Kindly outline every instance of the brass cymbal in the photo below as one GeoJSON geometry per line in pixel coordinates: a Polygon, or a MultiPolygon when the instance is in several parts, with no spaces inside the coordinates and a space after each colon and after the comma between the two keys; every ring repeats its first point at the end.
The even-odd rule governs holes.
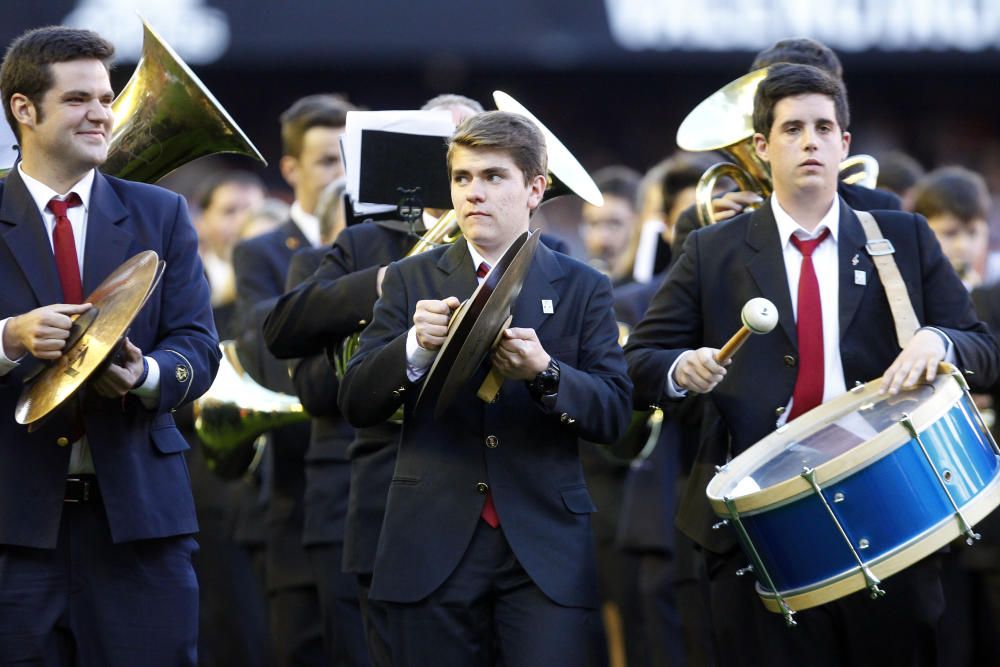
{"type": "Polygon", "coordinates": [[[558,184],[579,196],[585,201],[595,206],[602,206],[604,202],[603,195],[588,173],[556,136],[539,120],[511,96],[501,91],[494,91],[493,96],[498,110],[518,114],[531,120],[541,131],[545,137],[550,178],[550,189],[556,191],[552,193],[547,192],[547,199],[565,193],[556,185],[558,184]]]}
{"type": "Polygon", "coordinates": [[[135,255],[112,272],[84,301],[92,304],[93,308],[77,318],[71,331],[69,344],[60,357],[52,362],[23,389],[15,410],[16,421],[21,424],[31,424],[47,416],[72,396],[103,363],[125,335],[135,316],[139,313],[161,276],[163,264],[155,251],[149,250],[135,255]]]}
{"type": "Polygon", "coordinates": [[[752,136],[754,132],[752,120],[756,89],[768,72],[768,68],[760,68],[740,77],[720,89],[696,106],[681,123],[677,133],[677,145],[682,149],[690,151],[706,151],[723,149],[752,136]]]}
{"type": "Polygon", "coordinates": [[[540,237],[539,231],[525,233],[518,237],[470,298],[457,311],[445,340],[436,357],[424,381],[417,399],[417,406],[429,404],[434,410],[434,417],[439,418],[479,367],[489,352],[511,313],[515,301],[520,292],[540,237]]]}

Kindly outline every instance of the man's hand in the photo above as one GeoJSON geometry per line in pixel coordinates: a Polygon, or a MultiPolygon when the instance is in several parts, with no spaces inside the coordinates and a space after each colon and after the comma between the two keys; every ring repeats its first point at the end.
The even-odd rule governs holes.
{"type": "Polygon", "coordinates": [[[704,347],[683,353],[675,368],[673,382],[680,388],[697,393],[707,393],[713,390],[726,375],[726,366],[730,365],[731,359],[723,365],[715,361],[715,356],[720,350],[713,348],[704,347]]]}
{"type": "Polygon", "coordinates": [[[36,358],[44,360],[54,360],[60,357],[66,344],[73,322],[72,316],[81,314],[90,309],[92,304],[55,304],[44,306],[8,320],[3,333],[3,345],[6,356],[10,359],[15,360],[29,353],[36,358]]]}
{"type": "Polygon", "coordinates": [[[550,361],[550,357],[541,345],[534,330],[529,328],[511,328],[504,330],[499,344],[492,353],[492,363],[505,379],[533,380],[538,374],[546,369],[550,361]]]}
{"type": "Polygon", "coordinates": [[[421,348],[431,351],[438,351],[445,340],[452,311],[460,307],[462,303],[454,296],[441,300],[418,300],[413,318],[417,342],[421,348]]]}
{"type": "Polygon", "coordinates": [[[714,216],[717,221],[722,221],[733,217],[741,213],[747,206],[761,203],[764,200],[756,193],[748,191],[736,191],[727,193],[712,200],[712,207],[714,216]]]}
{"type": "Polygon", "coordinates": [[[912,389],[923,376],[927,382],[932,382],[937,375],[938,365],[945,357],[947,350],[945,343],[937,333],[927,330],[920,330],[914,335],[884,374],[880,386],[880,393],[894,395],[902,389],[912,389]]]}
{"type": "Polygon", "coordinates": [[[115,398],[122,397],[131,390],[143,373],[144,367],[142,352],[126,338],[121,351],[121,358],[112,362],[100,376],[92,380],[91,386],[99,395],[109,398],[115,398]]]}

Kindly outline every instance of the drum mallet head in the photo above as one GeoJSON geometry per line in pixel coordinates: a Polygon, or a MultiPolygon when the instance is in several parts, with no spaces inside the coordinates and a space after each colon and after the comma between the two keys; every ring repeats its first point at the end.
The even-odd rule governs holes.
{"type": "Polygon", "coordinates": [[[769,333],[776,325],[778,321],[778,311],[772,302],[764,298],[753,298],[746,303],[741,312],[741,318],[743,325],[739,331],[727,342],[716,356],[716,362],[723,363],[730,359],[751,334],[762,334],[769,333]]]}

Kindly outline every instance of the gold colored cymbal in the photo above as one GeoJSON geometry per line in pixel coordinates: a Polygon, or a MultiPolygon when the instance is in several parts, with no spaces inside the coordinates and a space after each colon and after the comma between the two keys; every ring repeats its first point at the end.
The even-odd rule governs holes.
{"type": "Polygon", "coordinates": [[[711,95],[692,110],[680,125],[677,134],[677,145],[682,149],[690,151],[705,151],[723,149],[752,136],[754,132],[752,120],[755,94],[759,83],[767,76],[768,68],[762,68],[753,71],[731,82],[711,95]]]}
{"type": "Polygon", "coordinates": [[[511,96],[501,91],[494,91],[493,97],[498,110],[518,114],[532,121],[543,134],[546,142],[550,186],[546,193],[546,199],[564,194],[568,191],[575,193],[585,201],[595,206],[602,206],[604,201],[601,191],[587,172],[560,140],[539,120],[511,96]]]}
{"type": "Polygon", "coordinates": [[[155,251],[140,252],[121,265],[101,283],[84,301],[92,304],[93,308],[77,318],[67,347],[62,355],[50,364],[25,387],[15,409],[15,418],[19,424],[31,424],[49,415],[73,395],[105,361],[125,335],[135,316],[139,313],[162,274],[163,264],[155,251]]]}

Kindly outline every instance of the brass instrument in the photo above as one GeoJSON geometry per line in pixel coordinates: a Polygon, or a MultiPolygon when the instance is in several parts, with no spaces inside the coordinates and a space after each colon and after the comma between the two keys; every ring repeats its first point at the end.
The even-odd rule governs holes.
{"type": "Polygon", "coordinates": [[[150,183],[158,180],[179,167],[198,158],[217,153],[232,153],[248,156],[266,165],[264,158],[231,117],[178,55],[143,21],[144,34],[142,54],[131,78],[112,104],[115,123],[109,145],[108,157],[102,168],[104,172],[124,179],[150,183]]]}
{"type": "Polygon", "coordinates": [[[296,397],[266,389],[253,380],[243,367],[237,353],[235,340],[221,342],[222,357],[217,376],[208,391],[194,402],[195,430],[202,442],[204,454],[209,468],[222,477],[233,478],[243,475],[261,455],[263,450],[259,436],[278,427],[309,421],[310,417],[296,397]]]}
{"type": "MultiPolygon", "coordinates": [[[[734,80],[705,99],[685,118],[678,130],[677,143],[680,148],[690,151],[721,151],[734,161],[715,164],[703,174],[696,187],[696,206],[700,225],[705,226],[716,222],[712,205],[713,194],[719,177],[728,177],[735,181],[741,190],[754,192],[766,199],[773,192],[769,167],[757,154],[753,142],[753,115],[754,97],[759,83],[767,76],[768,68],[761,68],[734,80]]],[[[841,177],[844,182],[874,189],[878,174],[878,163],[873,157],[866,155],[855,155],[844,160],[840,166],[841,177]]],[[[753,210],[757,206],[747,206],[745,210],[753,210]]]]}

